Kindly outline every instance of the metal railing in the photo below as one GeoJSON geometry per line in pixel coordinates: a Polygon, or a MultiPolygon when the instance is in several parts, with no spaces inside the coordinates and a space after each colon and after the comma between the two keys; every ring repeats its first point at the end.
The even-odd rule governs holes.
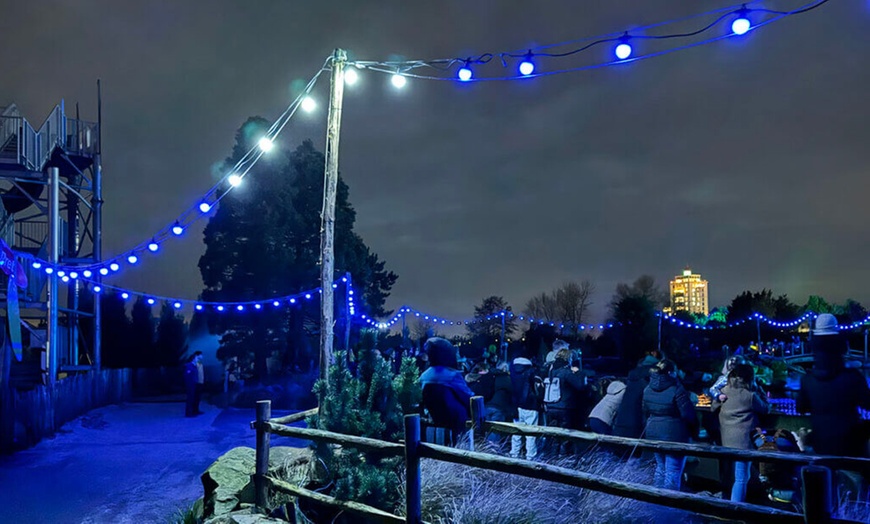
{"type": "Polygon", "coordinates": [[[58,146],[69,152],[84,155],[94,155],[98,149],[99,125],[94,122],[66,118],[62,107],[58,104],[50,113],[38,130],[34,130],[25,118],[18,116],[0,116],[0,147],[5,146],[11,137],[17,137],[13,161],[32,171],[41,171],[55,147],[58,146]]]}
{"type": "Polygon", "coordinates": [[[420,415],[405,415],[405,442],[396,443],[287,425],[318,413],[316,409],[277,419],[271,419],[271,402],[267,400],[257,402],[256,421],[250,424],[256,431],[256,468],[253,476],[257,507],[267,507],[270,490],[286,493],[380,522],[417,524],[422,522],[422,504],[420,460],[426,458],[564,484],[717,518],[727,518],[752,522],[795,524],[809,522],[847,523],[852,521],[832,518],[831,472],[828,466],[833,466],[864,471],[870,470],[870,460],[841,457],[824,457],[790,453],[774,453],[606,436],[573,430],[484,421],[483,397],[474,397],[471,401],[471,443],[476,432],[482,436],[487,430],[514,435],[541,436],[651,450],[685,456],[707,456],[721,459],[775,462],[803,465],[803,514],[752,504],[719,499],[611,479],[606,477],[542,463],[430,444],[421,441],[420,415]],[[405,457],[405,516],[396,515],[357,502],[341,500],[268,476],[270,434],[292,437],[378,452],[382,456],[405,457]]]}

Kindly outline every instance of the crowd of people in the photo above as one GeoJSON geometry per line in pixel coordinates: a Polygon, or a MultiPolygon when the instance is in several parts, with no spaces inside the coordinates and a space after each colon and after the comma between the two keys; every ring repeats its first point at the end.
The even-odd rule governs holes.
{"type": "MultiPolygon", "coordinates": [[[[464,435],[472,395],[484,397],[487,420],[591,431],[606,435],[685,443],[698,439],[701,418],[695,405],[697,396],[684,387],[677,365],[651,349],[623,379],[608,377],[592,382],[575,354],[563,340],[556,340],[543,362],[538,362],[535,354],[518,353],[508,362],[479,362],[467,373],[460,370],[458,352],[446,339],[430,338],[422,349],[428,361],[420,379],[423,390],[423,402],[435,425],[450,429],[454,436],[464,435]]],[[[870,409],[870,389],[861,371],[844,365],[845,346],[832,315],[819,315],[810,347],[815,357],[814,367],[802,378],[797,400],[798,412],[809,414],[813,435],[810,451],[820,454],[860,457],[867,456],[868,433],[857,409],[870,409]]],[[[746,357],[738,354],[725,360],[720,377],[704,393],[711,397],[710,409],[718,423],[713,443],[734,449],[757,450],[760,418],[770,410],[767,396],[746,357]]],[[[534,461],[544,454],[565,454],[574,451],[563,440],[515,436],[510,439],[510,456],[534,461]]],[[[655,465],[654,486],[680,491],[686,459],[684,454],[654,453],[655,465]]],[[[738,460],[729,472],[731,501],[744,501],[754,465],[738,460]]]]}

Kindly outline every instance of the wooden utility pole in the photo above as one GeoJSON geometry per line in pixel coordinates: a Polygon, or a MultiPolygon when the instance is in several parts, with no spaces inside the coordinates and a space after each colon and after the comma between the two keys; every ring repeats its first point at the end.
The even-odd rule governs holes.
{"type": "Polygon", "coordinates": [[[341,117],[344,81],[344,69],[347,59],[346,51],[337,48],[331,60],[332,76],[327,128],[323,203],[321,233],[321,289],[320,379],[328,379],[329,366],[332,362],[334,319],[334,291],[332,285],[334,277],[334,236],[335,208],[338,174],[338,159],[341,117]]]}

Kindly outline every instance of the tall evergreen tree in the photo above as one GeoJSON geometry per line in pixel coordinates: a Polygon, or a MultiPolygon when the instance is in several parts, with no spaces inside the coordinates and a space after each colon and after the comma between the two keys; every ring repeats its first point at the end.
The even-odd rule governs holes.
{"type": "Polygon", "coordinates": [[[474,323],[468,325],[467,330],[475,346],[485,346],[502,342],[502,318],[504,319],[504,327],[505,337],[511,336],[516,329],[516,318],[510,317],[511,308],[502,296],[491,296],[483,299],[481,305],[475,307],[474,323]],[[502,317],[501,312],[506,314],[502,317]]]}
{"type": "Polygon", "coordinates": [[[137,363],[131,350],[132,339],[131,326],[131,321],[127,314],[126,303],[119,293],[104,293],[100,295],[102,320],[101,325],[101,338],[102,344],[101,349],[103,366],[113,368],[134,367],[137,363]]]}
{"type": "Polygon", "coordinates": [[[188,329],[187,325],[183,317],[177,313],[174,307],[168,302],[164,302],[162,306],[156,333],[155,349],[157,361],[160,366],[175,366],[179,365],[186,350],[188,329]]]}
{"type": "MultiPolygon", "coordinates": [[[[295,150],[283,155],[278,151],[263,157],[244,178],[243,184],[226,195],[210,219],[203,235],[207,250],[198,262],[205,286],[203,300],[226,302],[256,300],[289,295],[319,286],[320,234],[325,157],[307,140],[295,150]]],[[[223,334],[220,355],[227,357],[250,351],[257,379],[266,378],[266,358],[275,351],[285,354],[284,364],[306,367],[316,359],[308,335],[318,334],[316,301],[292,309],[270,308],[256,314],[231,311],[218,315],[210,314],[209,323],[212,332],[223,334]]],[[[335,252],[336,278],[350,271],[357,291],[356,304],[359,311],[371,316],[384,316],[384,304],[396,277],[353,230],[355,212],[348,200],[348,186],[339,178],[336,201],[335,252]]],[[[226,161],[227,170],[235,165],[268,129],[269,123],[260,117],[249,118],[237,133],[233,154],[226,161]]],[[[338,292],[336,304],[343,312],[343,294],[338,292]]]]}
{"type": "Polygon", "coordinates": [[[133,306],[131,312],[131,322],[129,346],[132,358],[131,364],[135,367],[157,367],[159,363],[154,349],[155,323],[152,314],[152,307],[143,297],[139,296],[133,306]]]}

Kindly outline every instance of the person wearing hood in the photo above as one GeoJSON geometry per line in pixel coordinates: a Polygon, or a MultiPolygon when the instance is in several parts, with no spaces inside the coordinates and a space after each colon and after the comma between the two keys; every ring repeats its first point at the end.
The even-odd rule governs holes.
{"type": "Polygon", "coordinates": [[[865,457],[867,450],[867,436],[863,429],[858,408],[870,410],[870,388],[859,370],[846,368],[844,359],[847,343],[840,335],[836,318],[830,314],[822,314],[817,317],[810,346],[814,357],[813,369],[801,379],[801,384],[796,403],[797,412],[810,413],[812,446],[816,454],[858,457],[865,457]]]}
{"type": "Polygon", "coordinates": [[[642,435],[645,421],[642,408],[643,393],[650,380],[650,369],[659,362],[658,352],[650,351],[638,363],[635,369],[629,372],[625,391],[612,425],[613,435],[632,438],[638,438],[642,435]]]}
{"type": "MultiPolygon", "coordinates": [[[[538,425],[539,415],[539,401],[535,386],[537,377],[535,367],[532,361],[525,357],[518,357],[513,360],[509,371],[511,381],[513,406],[517,407],[513,422],[519,424],[538,425]]],[[[526,460],[533,460],[537,455],[537,442],[535,437],[526,435],[525,440],[526,460]]],[[[511,440],[511,448],[510,453],[512,457],[519,458],[523,443],[523,437],[519,435],[512,435],[511,440]]]]}
{"type": "MultiPolygon", "coordinates": [[[[712,409],[719,412],[722,445],[726,447],[747,450],[754,450],[751,433],[758,425],[758,415],[766,414],[769,408],[766,396],[759,393],[755,383],[754,371],[751,365],[744,363],[733,365],[728,377],[728,382],[712,400],[712,409]]],[[[734,478],[730,500],[736,502],[745,502],[747,488],[751,472],[749,461],[736,461],[734,465],[734,478]]]]}
{"type": "Polygon", "coordinates": [[[470,417],[470,399],[473,395],[459,369],[458,353],[455,347],[447,340],[439,337],[432,337],[427,340],[423,349],[428,355],[430,366],[419,378],[422,388],[423,404],[428,410],[436,426],[451,430],[454,444],[466,430],[466,422],[470,417]]]}
{"type": "Polygon", "coordinates": [[[626,389],[626,384],[620,381],[614,380],[607,387],[605,396],[598,402],[589,415],[589,422],[590,428],[593,432],[606,435],[611,435],[613,422],[624,396],[626,389]]]}
{"type": "MultiPolygon", "coordinates": [[[[547,370],[547,375],[550,381],[558,382],[559,395],[557,399],[549,400],[545,398],[545,406],[548,426],[566,429],[580,429],[585,413],[586,400],[589,396],[589,388],[586,384],[585,377],[576,367],[572,367],[570,362],[571,354],[567,347],[558,351],[554,360],[547,370]]],[[[568,453],[572,447],[568,442],[562,441],[555,446],[560,453],[568,453]]]]}
{"type": "Polygon", "coordinates": [[[556,360],[556,356],[560,350],[569,350],[570,346],[566,341],[560,339],[556,339],[553,343],[553,347],[551,351],[546,355],[545,361],[545,365],[548,366],[552,364],[556,360]]]}
{"type": "Polygon", "coordinates": [[[722,388],[728,384],[728,378],[731,371],[738,365],[747,363],[746,362],[745,358],[739,355],[735,355],[725,360],[719,377],[709,389],[711,399],[716,399],[722,392],[722,388]]]}
{"type": "MultiPolygon", "coordinates": [[[[647,439],[687,443],[697,430],[697,421],[695,411],[687,391],[679,381],[676,365],[671,360],[663,360],[651,369],[650,383],[643,392],[643,412],[647,420],[645,433],[647,439]]],[[[656,465],[654,479],[655,486],[678,491],[680,490],[683,471],[687,457],[678,455],[655,452],[656,465]]]]}

